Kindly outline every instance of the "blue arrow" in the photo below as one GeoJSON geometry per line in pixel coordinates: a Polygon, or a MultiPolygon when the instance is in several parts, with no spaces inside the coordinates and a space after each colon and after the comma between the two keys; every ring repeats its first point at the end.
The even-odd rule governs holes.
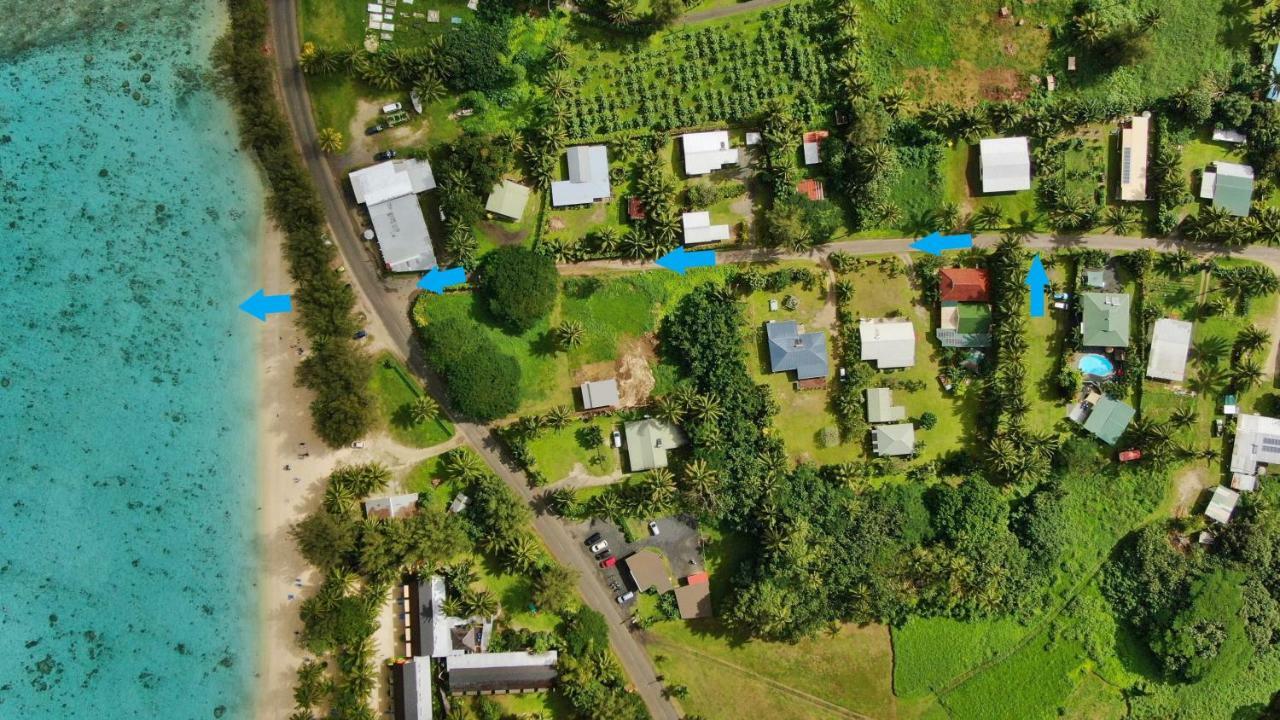
{"type": "Polygon", "coordinates": [[[416,287],[439,294],[443,294],[445,288],[455,285],[464,284],[467,280],[465,268],[458,267],[442,270],[434,266],[428,273],[419,280],[416,287]]]}
{"type": "Polygon", "coordinates": [[[1044,289],[1049,283],[1049,279],[1038,254],[1034,257],[1029,270],[1026,279],[1030,294],[1030,317],[1042,317],[1045,313],[1045,294],[1044,289]]]}
{"type": "Polygon", "coordinates": [[[715,251],[686,252],[683,247],[678,247],[655,261],[658,265],[683,275],[686,269],[697,267],[707,267],[714,266],[716,261],[716,255],[715,251]]]}
{"type": "Polygon", "coordinates": [[[292,303],[290,295],[264,295],[264,289],[260,289],[238,306],[238,308],[265,323],[267,314],[284,313],[292,312],[292,303]]]}
{"type": "Polygon", "coordinates": [[[911,249],[935,255],[939,255],[946,250],[966,249],[972,247],[972,238],[970,234],[949,235],[945,236],[936,231],[909,245],[911,249]]]}

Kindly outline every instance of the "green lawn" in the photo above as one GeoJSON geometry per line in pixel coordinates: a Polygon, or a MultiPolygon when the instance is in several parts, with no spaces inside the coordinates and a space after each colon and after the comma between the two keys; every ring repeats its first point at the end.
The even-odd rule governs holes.
{"type": "Polygon", "coordinates": [[[1058,710],[1072,694],[1078,683],[1078,671],[1085,662],[1084,650],[1074,643],[1058,641],[1043,644],[1034,642],[1007,659],[963,684],[941,699],[954,720],[1028,720],[1059,717],[1058,710]]]}
{"type": "Polygon", "coordinates": [[[1023,624],[1011,619],[996,619],[980,621],[962,622],[947,618],[922,618],[914,617],[892,631],[894,658],[894,691],[898,696],[909,698],[925,696],[943,687],[959,675],[1015,645],[1029,631],[1023,624]]]}
{"type": "Polygon", "coordinates": [[[383,353],[376,358],[373,377],[370,383],[370,391],[377,399],[379,415],[382,423],[397,442],[410,447],[427,448],[441,443],[453,436],[453,425],[443,417],[417,425],[411,420],[410,407],[414,400],[424,394],[424,390],[420,384],[395,357],[388,353],[383,353]]]}
{"type": "Polygon", "coordinates": [[[970,212],[982,205],[990,205],[999,208],[1007,222],[1020,224],[1028,221],[1037,226],[1044,225],[1036,208],[1036,199],[1034,190],[985,195],[981,193],[981,185],[979,173],[979,146],[960,143],[947,149],[943,156],[944,178],[944,197],[946,201],[956,203],[964,212],[970,212]]]}
{"type": "MultiPolygon", "coordinates": [[[[1052,430],[1064,422],[1067,410],[1067,401],[1060,397],[1055,377],[1063,338],[1067,330],[1068,316],[1065,312],[1052,309],[1051,300],[1046,297],[1046,313],[1040,317],[1029,317],[1026,325],[1028,348],[1024,355],[1027,373],[1026,378],[1027,397],[1031,402],[1031,408],[1027,415],[1026,422],[1029,427],[1041,431],[1052,430]]],[[[1059,287],[1063,281],[1063,269],[1057,266],[1046,268],[1052,283],[1059,287]]]]}
{"type": "Polygon", "coordinates": [[[547,429],[541,432],[537,438],[528,443],[528,447],[534,458],[534,467],[546,477],[547,481],[553,483],[565,478],[576,469],[580,472],[594,476],[608,476],[618,468],[618,452],[609,445],[610,433],[618,426],[612,417],[601,416],[585,421],[576,421],[559,430],[547,429]],[[582,441],[580,434],[589,427],[595,427],[600,431],[603,441],[597,449],[589,449],[582,441]]]}

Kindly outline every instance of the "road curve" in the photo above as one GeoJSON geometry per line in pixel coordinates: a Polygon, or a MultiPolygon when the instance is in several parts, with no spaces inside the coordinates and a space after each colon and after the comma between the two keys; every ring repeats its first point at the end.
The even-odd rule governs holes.
{"type": "MultiPolygon", "coordinates": [[[[321,197],[332,237],[336,241],[355,288],[378,317],[397,353],[425,380],[432,395],[444,398],[440,381],[425,366],[415,347],[409,313],[391,286],[383,282],[377,268],[361,242],[344,191],[318,147],[308,91],[298,61],[301,46],[296,19],[296,0],[272,0],[270,7],[271,39],[282,101],[299,150],[321,197]]],[[[679,714],[665,697],[651,660],[601,580],[593,562],[558,519],[536,511],[533,526],[554,557],[563,564],[579,571],[578,589],[585,602],[608,618],[611,644],[627,676],[655,720],[678,720],[679,714]]],[[[485,426],[453,419],[460,435],[524,501],[534,505],[535,497],[524,474],[516,470],[503,459],[497,437],[485,426]]]]}

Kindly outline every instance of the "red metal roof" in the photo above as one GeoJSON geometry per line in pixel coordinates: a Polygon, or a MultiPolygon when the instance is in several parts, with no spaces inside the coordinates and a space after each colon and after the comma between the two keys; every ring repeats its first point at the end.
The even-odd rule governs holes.
{"type": "Polygon", "coordinates": [[[816,201],[825,199],[824,187],[821,181],[814,179],[806,179],[799,182],[796,187],[797,192],[803,194],[812,200],[816,201]]]}
{"type": "Polygon", "coordinates": [[[989,283],[987,274],[985,270],[964,268],[945,268],[940,271],[940,292],[941,300],[945,302],[989,302],[989,283]]]}
{"type": "Polygon", "coordinates": [[[641,199],[638,197],[630,197],[628,204],[628,215],[631,220],[641,220],[645,219],[646,215],[641,199]]]}
{"type": "Polygon", "coordinates": [[[685,580],[685,585],[693,585],[702,583],[706,583],[710,580],[708,575],[705,571],[692,574],[686,577],[685,580]]]}
{"type": "Polygon", "coordinates": [[[827,130],[819,130],[817,131],[810,131],[803,134],[803,142],[818,142],[830,136],[827,130]]]}

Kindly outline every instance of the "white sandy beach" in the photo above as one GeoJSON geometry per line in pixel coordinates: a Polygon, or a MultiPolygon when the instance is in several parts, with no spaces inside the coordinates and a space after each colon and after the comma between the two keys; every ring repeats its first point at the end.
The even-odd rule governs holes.
{"type": "MultiPolygon", "coordinates": [[[[458,438],[430,449],[407,448],[394,442],[384,433],[376,433],[365,440],[363,449],[329,449],[313,434],[309,412],[310,392],[295,385],[295,371],[306,341],[290,317],[274,315],[262,327],[258,351],[260,411],[258,539],[260,552],[258,587],[260,632],[258,686],[255,715],[262,720],[283,720],[293,709],[292,689],[297,668],[305,656],[295,639],[301,627],[298,604],[315,590],[321,578],[299,556],[288,529],[320,505],[324,478],[341,463],[380,462],[393,471],[392,491],[412,466],[457,444],[458,438]]],[[[292,286],[282,254],[283,235],[273,228],[265,228],[260,255],[261,285],[269,293],[291,292],[292,286]]],[[[375,638],[380,662],[393,654],[399,629],[392,622],[394,615],[388,602],[375,638]]],[[[389,708],[384,671],[374,689],[375,707],[380,713],[389,708]]],[[[369,313],[370,352],[379,351],[378,339],[386,336],[373,313],[369,313]]]]}

